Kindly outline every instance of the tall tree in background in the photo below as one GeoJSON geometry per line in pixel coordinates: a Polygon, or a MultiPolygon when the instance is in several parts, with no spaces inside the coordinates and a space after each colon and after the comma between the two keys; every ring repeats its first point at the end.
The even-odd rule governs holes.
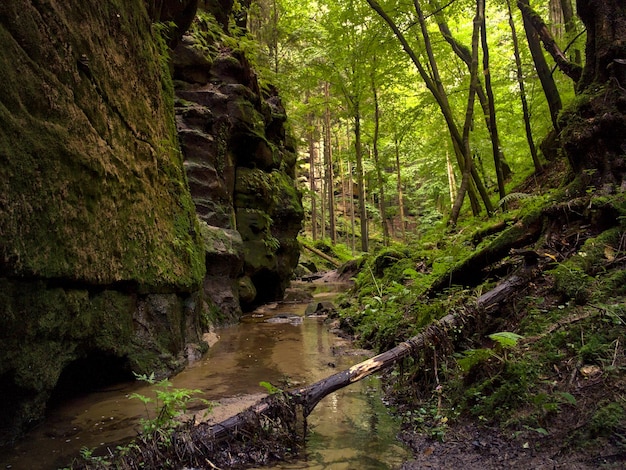
{"type": "Polygon", "coordinates": [[[571,44],[571,61],[579,65],[582,63],[581,52],[579,48],[574,45],[574,42],[579,33],[578,33],[574,11],[572,4],[572,0],[560,0],[560,4],[563,14],[563,18],[566,34],[566,38],[568,41],[568,48],[571,44]]]}
{"type": "MultiPolygon", "coordinates": [[[[361,248],[369,248],[370,228],[372,240],[406,236],[405,229],[420,230],[417,222],[426,214],[431,224],[450,211],[445,189],[448,176],[455,177],[455,171],[448,172],[445,156],[449,153],[458,165],[457,176],[470,171],[464,191],[469,195],[469,206],[476,215],[483,205],[491,212],[492,182],[497,178],[500,197],[504,194],[504,175],[497,171],[499,158],[505,174],[507,166],[502,158],[505,150],[517,177],[531,169],[528,154],[532,155],[535,172],[542,167],[534,143],[533,131],[543,133],[548,124],[545,98],[532,90],[539,90],[537,76],[528,60],[528,46],[524,41],[513,46],[512,34],[506,29],[507,10],[505,2],[490,2],[489,23],[479,28],[478,59],[482,51],[484,78],[469,73],[474,51],[464,45],[475,28],[468,28],[468,2],[443,2],[439,0],[414,0],[400,4],[400,0],[330,0],[320,3],[310,0],[257,0],[260,11],[251,8],[272,32],[264,32],[267,70],[278,73],[269,80],[276,80],[289,109],[290,120],[296,133],[303,141],[301,149],[313,156],[313,191],[307,193],[318,239],[320,225],[325,226],[332,241],[334,233],[349,240],[352,200],[359,212],[353,222],[360,225],[361,248]],[[342,181],[342,197],[351,183],[356,185],[352,196],[335,199],[335,177],[342,181]],[[473,118],[473,104],[467,98],[474,92],[483,110],[480,120],[473,118]],[[395,185],[385,185],[387,160],[395,171],[395,185]],[[372,76],[372,56],[381,59],[380,70],[372,76]],[[433,27],[435,20],[446,42],[437,41],[433,27]],[[379,210],[384,224],[367,225],[379,210]],[[443,141],[441,115],[447,127],[449,140],[443,141]],[[317,136],[311,136],[310,114],[315,119],[317,136]],[[515,69],[506,58],[516,49],[515,69]],[[493,166],[480,155],[493,152],[493,166]],[[519,88],[522,103],[511,88],[519,88]],[[524,120],[526,140],[519,125],[524,120]],[[380,202],[377,209],[370,205],[371,201],[380,202]],[[371,21],[377,14],[383,21],[371,21]],[[320,219],[320,210],[329,218],[320,219]],[[457,56],[450,54],[448,43],[457,56]],[[475,78],[477,85],[468,86],[475,78]]],[[[527,28],[537,30],[536,16],[530,15],[527,28]]],[[[549,41],[542,26],[539,38],[548,48],[549,41]]],[[[452,224],[459,216],[459,202],[450,216],[452,224]]],[[[564,84],[561,74],[557,74],[555,86],[564,84]]],[[[563,88],[563,96],[566,100],[573,90],[563,88]]],[[[508,18],[516,27],[520,17],[508,18]]],[[[569,0],[551,0],[557,6],[569,0]]],[[[563,32],[563,24],[554,29],[563,32]]]]}
{"type": "Polygon", "coordinates": [[[476,15],[474,19],[474,25],[472,37],[472,47],[470,67],[470,83],[464,128],[463,129],[463,143],[466,158],[465,167],[463,170],[461,183],[459,187],[458,194],[453,205],[450,220],[450,225],[455,225],[458,218],[465,193],[469,187],[470,175],[470,170],[473,166],[469,144],[469,135],[473,117],[473,113],[476,89],[478,88],[478,46],[481,27],[483,25],[484,9],[484,0],[476,0],[476,15]]]}
{"type": "Polygon", "coordinates": [[[523,15],[524,28],[535,67],[537,73],[547,100],[554,129],[558,131],[558,117],[559,113],[563,107],[560,94],[543,52],[538,32],[534,27],[531,18],[527,13],[530,9],[529,0],[518,0],[518,5],[523,15]]]}
{"type": "MultiPolygon", "coordinates": [[[[501,150],[496,117],[495,99],[491,81],[491,72],[489,52],[489,48],[487,38],[487,28],[484,10],[485,8],[484,4],[479,4],[478,9],[479,18],[481,22],[480,29],[481,44],[483,55],[483,73],[485,80],[485,89],[487,94],[488,104],[488,127],[492,136],[492,151],[494,160],[494,164],[497,180],[499,196],[501,200],[506,196],[505,185],[505,178],[503,170],[503,158],[501,150]]],[[[478,81],[476,85],[477,90],[480,89],[478,81]]]]}
{"type": "MultiPolygon", "coordinates": [[[[414,0],[413,4],[416,10],[428,61],[428,66],[423,65],[418,55],[412,47],[404,34],[396,23],[375,0],[367,0],[367,2],[389,26],[416,67],[427,88],[432,94],[438,104],[446,122],[461,171],[469,173],[477,187],[488,213],[492,212],[493,208],[485,187],[472,162],[471,151],[463,137],[462,131],[458,126],[438,69],[431,44],[425,18],[418,0],[414,0]]],[[[472,189],[469,180],[465,189],[459,192],[459,197],[464,197],[469,191],[471,204],[474,214],[478,213],[479,209],[476,203],[475,197],[472,197],[472,189]]],[[[455,226],[459,214],[458,210],[453,210],[450,217],[449,223],[455,226]]]]}
{"type": "Polygon", "coordinates": [[[516,68],[516,75],[518,83],[523,114],[526,137],[536,173],[543,173],[543,166],[539,158],[532,133],[530,118],[530,113],[526,95],[519,44],[517,33],[510,2],[512,0],[507,0],[507,4],[509,20],[509,24],[511,31],[514,53],[516,68]]]}
{"type": "MultiPolygon", "coordinates": [[[[496,172],[500,197],[504,198],[504,180],[510,176],[511,170],[505,160],[500,141],[495,110],[495,100],[493,90],[491,84],[491,73],[489,63],[489,51],[487,43],[486,27],[483,24],[483,30],[482,45],[486,62],[483,67],[485,78],[485,85],[483,89],[481,79],[478,79],[478,87],[476,91],[484,116],[486,126],[491,138],[492,150],[494,162],[496,166],[496,172]]],[[[434,11],[434,15],[441,33],[444,38],[450,45],[455,54],[465,63],[469,70],[471,63],[471,50],[455,38],[452,33],[447,23],[443,13],[444,9],[438,5],[437,1],[431,1],[434,11]]]]}
{"type": "Polygon", "coordinates": [[[380,109],[378,95],[378,89],[376,81],[377,65],[376,55],[372,59],[371,82],[371,87],[374,104],[374,131],[372,145],[372,150],[377,178],[377,182],[379,189],[379,206],[383,236],[383,241],[386,246],[389,244],[389,230],[387,222],[386,209],[385,182],[383,176],[382,164],[380,160],[379,145],[380,121],[380,109]]]}
{"type": "Polygon", "coordinates": [[[330,100],[330,83],[324,82],[324,126],[324,160],[326,172],[326,183],[328,199],[328,206],[329,226],[330,238],[334,245],[337,241],[335,207],[334,188],[334,176],[332,150],[332,135],[330,100]]]}

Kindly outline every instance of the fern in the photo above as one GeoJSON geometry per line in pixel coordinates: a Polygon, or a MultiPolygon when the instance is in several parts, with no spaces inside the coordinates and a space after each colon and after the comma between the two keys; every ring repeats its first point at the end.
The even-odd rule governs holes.
{"type": "Polygon", "coordinates": [[[498,207],[502,207],[512,202],[517,200],[526,199],[534,197],[534,196],[529,194],[517,192],[515,192],[507,195],[501,199],[498,203],[498,207]]]}

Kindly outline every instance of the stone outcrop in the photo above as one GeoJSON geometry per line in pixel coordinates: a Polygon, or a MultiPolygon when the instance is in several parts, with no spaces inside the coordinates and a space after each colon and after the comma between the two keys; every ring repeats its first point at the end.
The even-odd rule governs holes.
{"type": "MultiPolygon", "coordinates": [[[[261,93],[253,73],[243,57],[229,52],[218,57],[200,56],[181,35],[195,16],[198,0],[88,0],[79,6],[59,0],[9,0],[0,2],[0,292],[0,447],[41,418],[50,399],[132,377],[131,372],[165,376],[183,367],[189,358],[207,349],[200,339],[212,320],[234,321],[241,312],[240,302],[249,305],[281,296],[297,260],[296,236],[302,215],[299,195],[293,184],[294,150],[285,140],[284,111],[274,93],[261,93]],[[170,50],[174,45],[185,72],[183,84],[175,116],[170,50]]],[[[231,0],[208,0],[199,3],[218,13],[223,31],[231,0]]]]}
{"type": "Polygon", "coordinates": [[[177,121],[189,184],[199,218],[210,230],[213,238],[222,229],[231,241],[237,243],[241,240],[241,259],[236,260],[230,251],[221,263],[216,255],[206,264],[210,274],[205,283],[205,291],[215,300],[216,292],[227,299],[226,319],[237,317],[238,311],[229,307],[240,303],[246,310],[267,301],[282,298],[298,260],[299,248],[296,240],[303,216],[301,197],[295,186],[294,179],[296,152],[285,128],[286,114],[274,89],[261,90],[256,76],[243,54],[228,47],[213,43],[211,48],[201,45],[206,39],[201,28],[209,28],[205,16],[195,32],[184,36],[173,52],[177,121]]]}
{"type": "Polygon", "coordinates": [[[101,377],[135,372],[165,374],[182,367],[187,343],[199,344],[203,281],[205,273],[205,248],[186,181],[174,123],[171,75],[165,61],[166,45],[151,20],[143,0],[76,2],[13,0],[0,2],[0,208],[0,443],[5,443],[41,417],[52,391],[59,383],[79,385],[95,366],[101,377]]]}

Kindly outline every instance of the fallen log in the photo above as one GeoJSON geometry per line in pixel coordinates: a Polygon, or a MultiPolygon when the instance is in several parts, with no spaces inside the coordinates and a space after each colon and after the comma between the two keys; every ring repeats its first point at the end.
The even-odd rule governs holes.
{"type": "Polygon", "coordinates": [[[466,337],[474,333],[487,316],[497,311],[500,306],[523,292],[524,286],[541,272],[541,264],[521,269],[518,273],[510,276],[493,289],[479,297],[474,305],[468,306],[462,311],[449,314],[429,326],[419,334],[376,356],[308,386],[268,396],[242,412],[217,424],[190,422],[174,431],[165,444],[158,440],[158,434],[140,436],[134,445],[118,455],[113,456],[111,462],[95,462],[85,465],[76,464],[73,468],[108,469],[112,464],[121,469],[162,468],[163,462],[171,462],[170,468],[228,468],[263,465],[296,454],[304,441],[306,429],[306,418],[323,398],[333,392],[392,366],[402,359],[425,350],[432,345],[441,344],[460,334],[466,337]]]}
{"type": "Polygon", "coordinates": [[[316,249],[305,244],[301,244],[301,246],[327,261],[333,265],[333,266],[338,267],[341,265],[341,262],[333,258],[319,250],[316,249]]]}
{"type": "Polygon", "coordinates": [[[419,334],[376,356],[306,387],[289,392],[296,403],[302,405],[305,417],[309,415],[319,401],[329,394],[344,387],[361,380],[379,371],[390,367],[406,357],[423,349],[429,344],[435,343],[444,336],[448,336],[451,330],[466,329],[472,322],[481,322],[477,315],[486,314],[496,308],[503,301],[515,293],[534,276],[532,269],[521,274],[513,275],[495,288],[479,297],[476,301],[476,305],[468,308],[464,311],[448,315],[430,325],[419,334]]]}
{"type": "MultiPolygon", "coordinates": [[[[483,317],[497,309],[500,304],[520,292],[521,288],[541,271],[537,268],[528,268],[510,276],[496,287],[478,298],[475,305],[469,306],[463,311],[449,314],[428,326],[424,331],[389,350],[308,386],[286,392],[280,398],[301,407],[305,418],[310,414],[318,403],[326,396],[333,392],[365,378],[379,371],[390,367],[405,358],[424,349],[427,345],[439,342],[441,338],[449,336],[451,330],[458,331],[472,329],[473,324],[482,323],[483,317]]],[[[217,440],[223,439],[244,426],[245,421],[251,413],[256,415],[266,413],[272,406],[272,395],[239,414],[211,427],[207,435],[217,440]]]]}
{"type": "Polygon", "coordinates": [[[503,259],[509,254],[511,249],[525,247],[536,242],[542,232],[544,218],[541,212],[529,216],[502,231],[494,241],[484,248],[477,251],[465,260],[452,268],[432,283],[428,290],[428,294],[431,298],[452,284],[474,287],[485,281],[484,269],[499,260],[503,259]]]}

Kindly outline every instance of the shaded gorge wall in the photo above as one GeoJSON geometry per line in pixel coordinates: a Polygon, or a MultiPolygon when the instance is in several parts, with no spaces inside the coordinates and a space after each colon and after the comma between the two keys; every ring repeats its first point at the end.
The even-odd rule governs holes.
{"type": "MultiPolygon", "coordinates": [[[[273,185],[271,208],[254,219],[241,216],[258,208],[237,205],[236,178],[244,150],[220,150],[219,155],[232,159],[232,165],[215,166],[216,174],[185,172],[174,112],[174,91],[168,45],[174,46],[195,15],[197,0],[88,0],[83,2],[54,0],[7,0],[0,3],[0,149],[0,398],[0,445],[5,445],[42,417],[50,397],[61,399],[78,388],[93,388],[140,373],[170,374],[207,348],[200,338],[212,318],[237,319],[241,291],[251,303],[281,295],[297,258],[293,249],[301,212],[298,194],[281,162],[265,169],[264,178],[273,185]],[[202,187],[224,184],[224,192],[207,194],[227,204],[219,218],[206,217],[195,189],[199,179],[202,187]],[[253,278],[263,269],[274,280],[260,296],[253,278]],[[262,238],[271,249],[256,266],[255,244],[262,238]],[[294,207],[281,227],[285,196],[294,207]],[[215,288],[217,281],[228,284],[229,292],[215,288]]],[[[268,121],[260,127],[274,127],[271,108],[256,99],[268,121]]],[[[190,143],[181,125],[181,140],[187,156],[190,143]]],[[[236,139],[231,136],[221,141],[229,147],[236,139]]],[[[212,105],[199,110],[213,115],[212,105]]],[[[273,151],[282,144],[268,141],[273,151]]],[[[193,161],[186,156],[188,170],[193,161]]]]}
{"type": "Polygon", "coordinates": [[[184,35],[173,52],[176,118],[191,192],[208,246],[225,246],[229,256],[209,251],[205,292],[220,305],[224,320],[236,318],[240,312],[239,305],[248,310],[262,303],[282,298],[299,257],[299,247],[296,239],[303,217],[301,195],[295,185],[296,152],[294,142],[286,129],[286,112],[275,89],[270,86],[262,87],[246,56],[236,45],[236,38],[226,37],[225,26],[203,8],[188,33],[184,35]]]}

